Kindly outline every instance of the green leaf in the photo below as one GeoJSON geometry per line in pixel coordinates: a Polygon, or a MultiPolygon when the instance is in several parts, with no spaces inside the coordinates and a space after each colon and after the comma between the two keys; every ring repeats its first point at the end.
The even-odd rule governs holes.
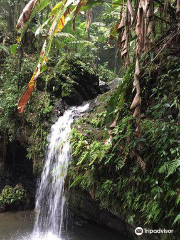
{"type": "Polygon", "coordinates": [[[178,205],[180,201],[180,194],[179,194],[176,200],[176,204],[178,205]]]}
{"type": "Polygon", "coordinates": [[[54,36],[57,38],[63,38],[61,37],[68,38],[74,38],[72,39],[76,40],[76,37],[69,33],[61,32],[59,33],[58,33],[54,36]]]}
{"type": "Polygon", "coordinates": [[[17,51],[18,44],[13,44],[10,49],[12,54],[14,54],[15,55],[17,51]]]}
{"type": "Polygon", "coordinates": [[[173,225],[175,225],[177,221],[178,223],[180,220],[180,214],[178,214],[173,223],[173,225]]]}
{"type": "Polygon", "coordinates": [[[70,188],[77,185],[83,178],[83,176],[81,175],[79,175],[70,186],[70,188]]]}
{"type": "Polygon", "coordinates": [[[42,72],[46,71],[47,67],[47,65],[43,65],[41,69],[41,73],[44,73],[42,72]]]}
{"type": "Polygon", "coordinates": [[[0,49],[4,51],[7,55],[9,55],[9,51],[8,47],[4,46],[6,45],[0,44],[0,49]]]}

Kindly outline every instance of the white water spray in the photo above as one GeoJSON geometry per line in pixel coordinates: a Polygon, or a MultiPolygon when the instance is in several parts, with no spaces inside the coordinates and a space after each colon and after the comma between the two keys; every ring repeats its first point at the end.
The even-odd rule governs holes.
{"type": "Polygon", "coordinates": [[[51,128],[51,132],[48,138],[49,145],[46,159],[43,171],[41,176],[41,180],[37,191],[36,198],[36,212],[37,214],[35,222],[34,229],[32,235],[32,240],[51,240],[62,239],[62,231],[65,199],[64,192],[65,177],[66,179],[68,165],[71,158],[71,149],[69,139],[71,131],[71,125],[73,122],[75,117],[78,117],[83,112],[89,108],[89,104],[78,107],[73,107],[66,111],[51,128]]]}

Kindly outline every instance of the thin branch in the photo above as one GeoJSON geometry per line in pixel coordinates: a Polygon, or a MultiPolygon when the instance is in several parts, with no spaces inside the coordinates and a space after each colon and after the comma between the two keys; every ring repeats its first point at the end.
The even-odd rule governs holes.
{"type": "MultiPolygon", "coordinates": [[[[171,33],[169,34],[167,36],[167,34],[158,41],[152,48],[141,57],[139,61],[142,62],[145,57],[157,46],[166,40],[169,36],[169,35],[173,34],[171,33]]],[[[176,26],[174,26],[167,31],[168,32],[173,31],[173,33],[176,29],[176,26]]],[[[149,62],[148,63],[149,65],[149,62]]]]}
{"type": "Polygon", "coordinates": [[[164,49],[173,39],[179,32],[175,30],[174,32],[173,32],[168,36],[169,38],[167,41],[159,51],[156,55],[151,61],[153,62],[159,55],[164,49]]]}
{"type": "Polygon", "coordinates": [[[165,20],[166,19],[163,19],[156,15],[153,16],[158,19],[159,19],[159,20],[164,22],[168,24],[172,24],[170,22],[165,20]]]}

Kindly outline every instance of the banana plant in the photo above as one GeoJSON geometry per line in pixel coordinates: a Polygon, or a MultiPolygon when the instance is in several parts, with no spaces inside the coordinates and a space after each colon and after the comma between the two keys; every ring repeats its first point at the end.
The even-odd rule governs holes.
{"type": "MultiPolygon", "coordinates": [[[[139,60],[140,56],[147,53],[155,44],[154,36],[158,29],[155,25],[155,20],[156,18],[156,23],[163,24],[162,22],[170,23],[174,22],[179,23],[180,15],[180,0],[176,0],[176,7],[172,2],[174,1],[145,0],[139,0],[135,1],[129,0],[112,0],[110,3],[115,14],[119,11],[120,18],[118,22],[114,23],[110,36],[111,40],[115,35],[117,39],[117,47],[121,57],[124,61],[126,67],[133,61],[135,64],[134,80],[133,85],[136,93],[132,103],[131,108],[134,112],[133,116],[137,119],[137,134],[140,135],[140,120],[141,92],[139,80],[140,68],[139,60]],[[130,47],[133,46],[133,48],[134,56],[130,58],[130,47]]],[[[18,109],[19,113],[23,113],[26,105],[30,98],[36,83],[37,79],[41,73],[47,69],[47,63],[53,40],[57,33],[60,33],[69,20],[73,20],[73,27],[75,30],[75,20],[80,10],[87,11],[87,28],[89,28],[91,18],[88,11],[95,5],[106,3],[106,0],[62,0],[53,8],[49,15],[49,17],[37,31],[37,33],[47,26],[50,25],[47,36],[42,48],[37,66],[29,83],[25,91],[20,98],[18,105],[18,109]]],[[[43,10],[46,6],[50,4],[51,0],[31,0],[25,7],[17,23],[17,28],[21,30],[21,35],[18,42],[20,42],[29,24],[36,14],[43,10]]],[[[177,35],[177,31],[172,33],[172,37],[165,42],[165,46],[177,35]]]]}
{"type": "MultiPolygon", "coordinates": [[[[74,0],[64,0],[55,5],[55,6],[50,13],[49,17],[46,21],[37,32],[38,32],[49,23],[50,25],[46,39],[44,42],[36,68],[25,90],[21,96],[18,103],[18,109],[19,113],[23,113],[26,106],[31,96],[36,84],[38,78],[47,68],[47,63],[53,40],[55,36],[61,32],[64,27],[72,18],[75,23],[75,19],[82,6],[86,5],[86,1],[82,0],[78,2],[74,0]]],[[[17,23],[17,29],[21,28],[21,35],[19,41],[20,43],[23,36],[29,24],[36,14],[44,9],[50,2],[50,0],[43,0],[39,1],[35,0],[31,0],[25,7],[17,23]]]]}

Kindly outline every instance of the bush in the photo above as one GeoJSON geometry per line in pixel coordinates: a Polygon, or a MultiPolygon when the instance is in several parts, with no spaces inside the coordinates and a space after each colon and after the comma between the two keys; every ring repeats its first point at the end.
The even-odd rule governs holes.
{"type": "Polygon", "coordinates": [[[24,208],[27,203],[28,203],[29,199],[28,194],[26,190],[21,184],[17,184],[15,187],[9,186],[10,185],[5,186],[0,195],[0,210],[2,211],[15,210],[20,208],[24,208]]]}
{"type": "MultiPolygon", "coordinates": [[[[155,80],[147,77],[154,74],[144,74],[146,81],[142,81],[142,100],[141,137],[137,136],[135,130],[136,123],[130,110],[129,111],[132,100],[129,90],[129,80],[132,79],[132,69],[129,69],[123,79],[122,83],[112,97],[107,108],[107,114],[103,110],[101,114],[96,109],[92,110],[97,114],[92,118],[91,113],[82,119],[78,119],[79,123],[72,132],[72,150],[73,160],[71,164],[70,173],[72,180],[71,187],[78,187],[82,188],[88,192],[93,192],[94,199],[98,201],[102,208],[106,208],[123,217],[127,222],[132,223],[136,226],[144,223],[144,227],[174,229],[174,237],[178,234],[180,223],[180,212],[179,208],[180,198],[180,156],[179,152],[180,146],[180,134],[178,108],[177,100],[179,95],[179,65],[174,63],[172,70],[172,66],[168,66],[155,80]],[[114,116],[117,116],[117,123],[113,131],[113,135],[111,145],[107,146],[103,144],[104,136],[99,139],[97,133],[101,132],[105,129],[112,123],[114,116]],[[165,76],[172,71],[177,74],[173,76],[173,82],[168,82],[165,76]],[[100,121],[98,116],[106,116],[106,120],[100,121]],[[88,133],[83,129],[89,129],[88,133]],[[152,80],[154,85],[151,88],[152,80]],[[174,86],[170,88],[169,84],[174,86]]],[[[168,235],[162,239],[169,239],[168,235]]]]}

